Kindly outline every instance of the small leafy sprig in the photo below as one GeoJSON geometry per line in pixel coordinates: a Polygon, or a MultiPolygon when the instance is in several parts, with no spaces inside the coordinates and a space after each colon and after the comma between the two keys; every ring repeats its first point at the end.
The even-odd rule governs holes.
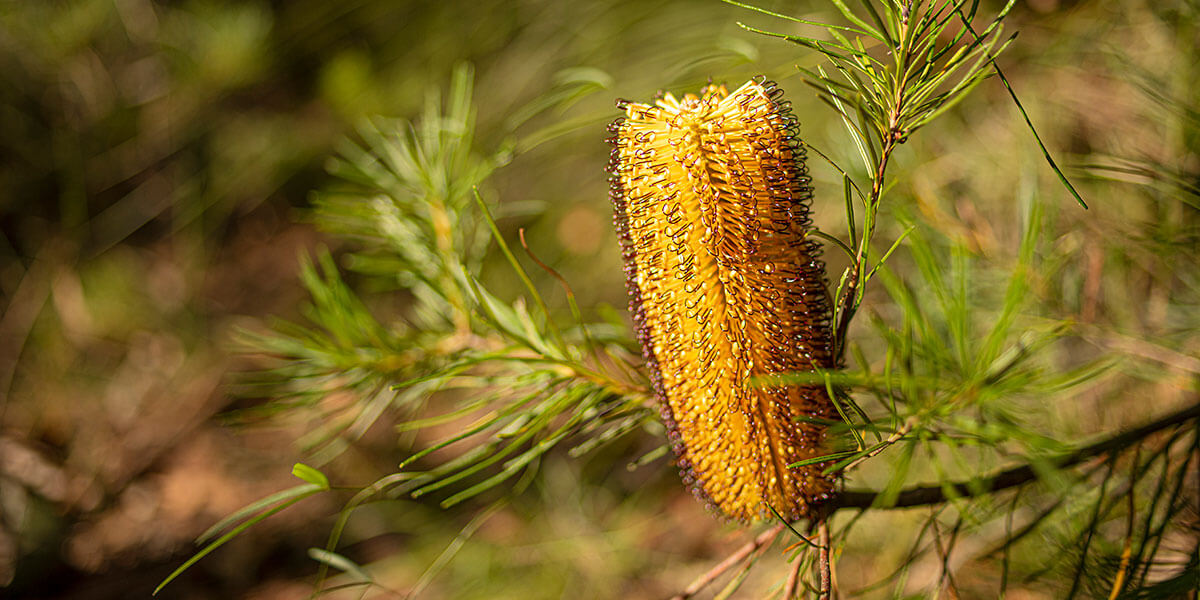
{"type": "Polygon", "coordinates": [[[914,134],[958,103],[987,77],[1000,75],[1052,168],[1080,205],[1087,206],[1050,155],[995,61],[1016,36],[1003,36],[1003,21],[1016,2],[1009,0],[978,32],[972,24],[978,16],[979,3],[965,0],[928,1],[920,0],[877,2],[861,0],[865,16],[861,16],[840,0],[830,2],[849,24],[841,25],[814,22],[773,12],[732,0],[724,2],[825,31],[829,39],[771,32],[739,23],[746,30],[788,41],[820,53],[828,62],[829,69],[798,67],[806,82],[844,123],[867,176],[866,185],[857,184],[849,171],[837,165],[828,155],[813,147],[817,155],[827,160],[843,177],[848,233],[846,243],[828,234],[819,234],[847,253],[851,262],[838,281],[835,302],[835,338],[838,358],[845,358],[847,331],[863,300],[867,283],[902,241],[902,235],[875,261],[872,249],[887,172],[894,150],[914,134]],[[855,207],[861,205],[861,226],[855,207]]]}
{"type": "MultiPolygon", "coordinates": [[[[325,548],[310,553],[322,564],[318,590],[329,566],[344,571],[349,560],[335,552],[348,518],[359,505],[379,498],[445,496],[438,504],[446,509],[535,470],[541,457],[566,440],[573,440],[572,456],[586,454],[642,428],[660,429],[649,401],[647,381],[634,364],[621,328],[605,323],[584,323],[571,289],[564,284],[574,323],[561,328],[521,262],[506,242],[477,186],[512,154],[508,146],[480,157],[474,149],[470,67],[462,66],[455,72],[445,112],[439,95],[431,92],[421,121],[376,120],[360,128],[361,144],[347,143],[328,168],[342,183],[314,196],[313,220],[327,231],[354,242],[359,251],[344,256],[348,267],[379,288],[406,293],[413,299],[402,317],[384,324],[344,279],[329,251],[301,262],[301,278],[311,297],[304,323],[276,322],[270,331],[243,331],[240,339],[247,349],[275,365],[245,377],[240,392],[274,399],[246,415],[311,414],[314,427],[303,442],[316,466],[333,459],[388,411],[410,417],[396,428],[400,434],[452,422],[467,422],[460,432],[413,451],[393,472],[358,490],[344,508],[325,548]],[[503,301],[489,290],[481,277],[487,242],[493,240],[528,293],[529,300],[503,301]],[[348,398],[352,401],[329,410],[330,399],[348,398]],[[456,455],[450,447],[469,446],[456,455]],[[450,457],[433,459],[448,448],[450,457]]],[[[197,542],[213,540],[163,582],[163,586],[195,562],[261,520],[315,494],[338,490],[314,468],[300,465],[297,476],[321,477],[325,485],[310,483],[264,498],[222,521],[197,542]]],[[[594,78],[566,82],[594,89],[594,78]]],[[[575,98],[577,94],[553,89],[551,97],[575,98]]],[[[532,260],[563,279],[534,257],[521,233],[521,240],[532,260]]],[[[662,456],[665,446],[648,453],[643,462],[662,456]]],[[[520,490],[531,480],[523,476],[513,488],[520,490]]]]}

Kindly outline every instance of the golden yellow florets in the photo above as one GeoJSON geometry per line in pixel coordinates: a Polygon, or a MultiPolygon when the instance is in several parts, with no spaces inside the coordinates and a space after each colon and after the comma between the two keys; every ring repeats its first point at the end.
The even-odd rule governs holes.
{"type": "Polygon", "coordinates": [[[624,253],[633,315],[684,479],[704,499],[734,519],[749,520],[769,515],[768,505],[788,518],[808,517],[814,504],[831,493],[834,478],[820,474],[824,465],[787,466],[825,453],[825,427],[800,418],[828,419],[837,415],[823,387],[784,385],[765,387],[751,380],[762,376],[832,367],[830,313],[819,243],[809,237],[808,205],[811,193],[795,120],[774,83],[755,80],[730,93],[721,85],[678,99],[668,94],[653,105],[620,102],[627,115],[613,124],[612,189],[617,229],[624,253]]]}

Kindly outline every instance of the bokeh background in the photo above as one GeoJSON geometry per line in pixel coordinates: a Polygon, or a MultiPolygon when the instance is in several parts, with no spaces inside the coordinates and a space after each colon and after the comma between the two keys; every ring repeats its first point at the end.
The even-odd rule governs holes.
{"type": "MultiPolygon", "coordinates": [[[[624,306],[624,284],[607,202],[605,123],[616,116],[613,98],[647,99],[660,89],[692,92],[710,78],[735,84],[764,72],[789,92],[806,139],[840,157],[853,157],[840,122],[795,77],[795,64],[816,65],[811,52],[739,29],[737,20],[787,32],[796,26],[711,0],[216,1],[80,0],[0,2],[0,518],[0,597],[101,599],[141,597],[194,550],[191,540],[220,517],[292,483],[291,464],[303,458],[304,421],[241,419],[238,412],[263,400],[232,393],[239,373],[255,365],[232,344],[232,331],[298,315],[305,296],[296,278],[298,258],[326,245],[337,255],[349,243],[320,233],[308,217],[309,195],[329,182],[324,166],[340,142],[370,115],[414,117],[430,89],[445,88],[456,63],[474,64],[480,149],[510,145],[517,153],[487,184],[487,196],[511,208],[503,230],[525,227],[541,259],[562,272],[587,308],[624,306]],[[549,108],[512,132],[513,116],[544,100],[549,108]],[[547,99],[564,81],[591,81],[573,96],[547,99]]],[[[1021,35],[1000,62],[1040,131],[1093,208],[1084,213],[1057,183],[1003,87],[993,79],[898,152],[892,202],[1002,267],[1020,233],[1016,192],[1036,193],[1049,208],[1057,270],[1040,293],[1047,310],[1092,325],[1099,349],[1136,351],[1145,339],[1166,365],[1140,377],[1139,401],[1109,402],[1126,382],[1091,391],[1059,416],[1080,431],[1101,430],[1195,395],[1197,209],[1200,180],[1200,39],[1195,2],[1019,1],[1008,24],[1021,35]]],[[[422,576],[472,519],[477,505],[442,512],[434,502],[397,502],[364,510],[352,521],[345,551],[399,591],[423,584],[423,598],[649,598],[669,596],[743,540],[743,530],[715,520],[685,491],[665,459],[631,472],[624,465],[656,442],[637,440],[585,461],[554,454],[531,492],[483,522],[435,578],[422,576]]],[[[305,550],[324,543],[338,499],[321,497],[289,509],[207,558],[161,594],[166,598],[299,598],[307,595],[316,566],[305,550]]],[[[403,457],[387,416],[326,469],[343,485],[367,484],[403,457]]],[[[850,542],[841,577],[868,582],[884,575],[872,557],[904,552],[904,535],[881,521],[879,539],[850,542]]],[[[844,232],[840,179],[815,163],[817,225],[844,232]]],[[[764,7],[808,18],[838,18],[822,1],[762,2],[764,7]]],[[[398,310],[396,297],[368,291],[367,297],[382,319],[398,310]]],[[[761,569],[776,574],[782,559],[772,552],[761,569]]],[[[1050,598],[1035,587],[1012,593],[1050,598]]]]}

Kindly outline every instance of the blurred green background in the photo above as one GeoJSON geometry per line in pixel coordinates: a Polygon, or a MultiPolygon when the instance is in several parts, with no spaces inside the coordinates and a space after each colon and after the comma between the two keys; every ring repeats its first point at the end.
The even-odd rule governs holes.
{"type": "MultiPolygon", "coordinates": [[[[231,332],[273,315],[294,317],[304,297],[296,279],[297,257],[325,244],[336,252],[347,243],[321,234],[306,218],[309,194],[327,184],[324,165],[339,143],[370,115],[415,116],[430,88],[445,88],[454,64],[473,63],[481,150],[512,146],[516,158],[488,181],[486,194],[516,215],[501,222],[507,234],[524,226],[540,258],[565,274],[585,307],[624,307],[624,286],[607,197],[605,124],[616,116],[614,98],[648,99],[658,90],[693,91],[710,78],[735,85],[759,72],[776,79],[792,99],[806,139],[852,165],[842,124],[794,76],[796,64],[816,65],[811,52],[740,30],[738,20],[785,32],[796,26],[713,1],[317,1],[265,2],[80,0],[0,3],[0,446],[0,586],[0,597],[93,599],[143,597],[192,550],[191,539],[226,513],[290,483],[305,422],[232,423],[222,415],[258,401],[229,393],[233,374],[249,366],[231,347],[231,332]],[[512,120],[539,102],[551,107],[512,131],[512,120]]],[[[1196,2],[1019,2],[1008,25],[1022,34],[1001,62],[1046,142],[1060,157],[1092,208],[1079,210],[1048,169],[1003,87],[994,79],[899,151],[891,202],[1001,268],[1010,263],[1021,228],[1016,193],[1036,194],[1051,208],[1054,273],[1037,292],[1046,313],[1075,318],[1096,335],[1077,351],[1086,354],[1152,341],[1170,361],[1091,391],[1057,416],[1081,433],[1101,430],[1194,393],[1194,358],[1200,350],[1196,262],[1200,160],[1200,77],[1196,2]],[[1113,396],[1150,398],[1139,405],[1113,396]]],[[[668,597],[739,543],[742,530],[713,520],[686,492],[665,460],[630,473],[623,465],[658,442],[637,439],[595,458],[550,460],[534,490],[486,521],[421,597],[668,597]]],[[[304,551],[323,542],[337,504],[318,498],[278,516],[202,562],[162,593],[165,598],[305,598],[316,566],[304,551]]],[[[479,507],[440,512],[433,503],[400,502],[364,511],[352,521],[347,554],[378,569],[378,577],[401,591],[413,587],[479,507]]],[[[335,463],[339,483],[361,486],[396,463],[396,435],[385,418],[335,463]]],[[[866,583],[885,575],[880,557],[904,552],[904,535],[852,541],[841,577],[866,583]]],[[[840,178],[816,162],[815,222],[828,231],[844,231],[840,178]]],[[[761,6],[807,18],[837,19],[826,4],[815,2],[761,2],[761,6]]],[[[393,297],[367,294],[382,319],[399,310],[393,297]]],[[[782,558],[771,552],[761,570],[776,574],[782,558]]],[[[775,583],[772,576],[750,587],[749,597],[775,583]]],[[[897,532],[906,524],[880,522],[880,531],[897,532]]],[[[1051,597],[1031,586],[1021,597],[1051,597]]]]}

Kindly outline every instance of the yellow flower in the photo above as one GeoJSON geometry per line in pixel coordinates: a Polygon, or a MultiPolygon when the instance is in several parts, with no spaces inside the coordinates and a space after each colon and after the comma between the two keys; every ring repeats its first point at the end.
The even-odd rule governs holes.
{"type": "Polygon", "coordinates": [[[780,385],[766,387],[753,380],[764,376],[832,367],[830,312],[820,245],[808,235],[811,191],[795,120],[774,83],[756,79],[730,93],[722,86],[707,86],[699,96],[689,94],[678,100],[669,93],[652,105],[621,101],[626,117],[612,123],[612,199],[626,267],[631,310],[683,477],[702,499],[729,516],[742,521],[769,516],[768,505],[790,519],[809,516],[815,503],[829,496],[835,479],[820,472],[824,465],[788,466],[825,453],[825,427],[802,418],[829,419],[837,415],[823,387],[780,385]]]}

